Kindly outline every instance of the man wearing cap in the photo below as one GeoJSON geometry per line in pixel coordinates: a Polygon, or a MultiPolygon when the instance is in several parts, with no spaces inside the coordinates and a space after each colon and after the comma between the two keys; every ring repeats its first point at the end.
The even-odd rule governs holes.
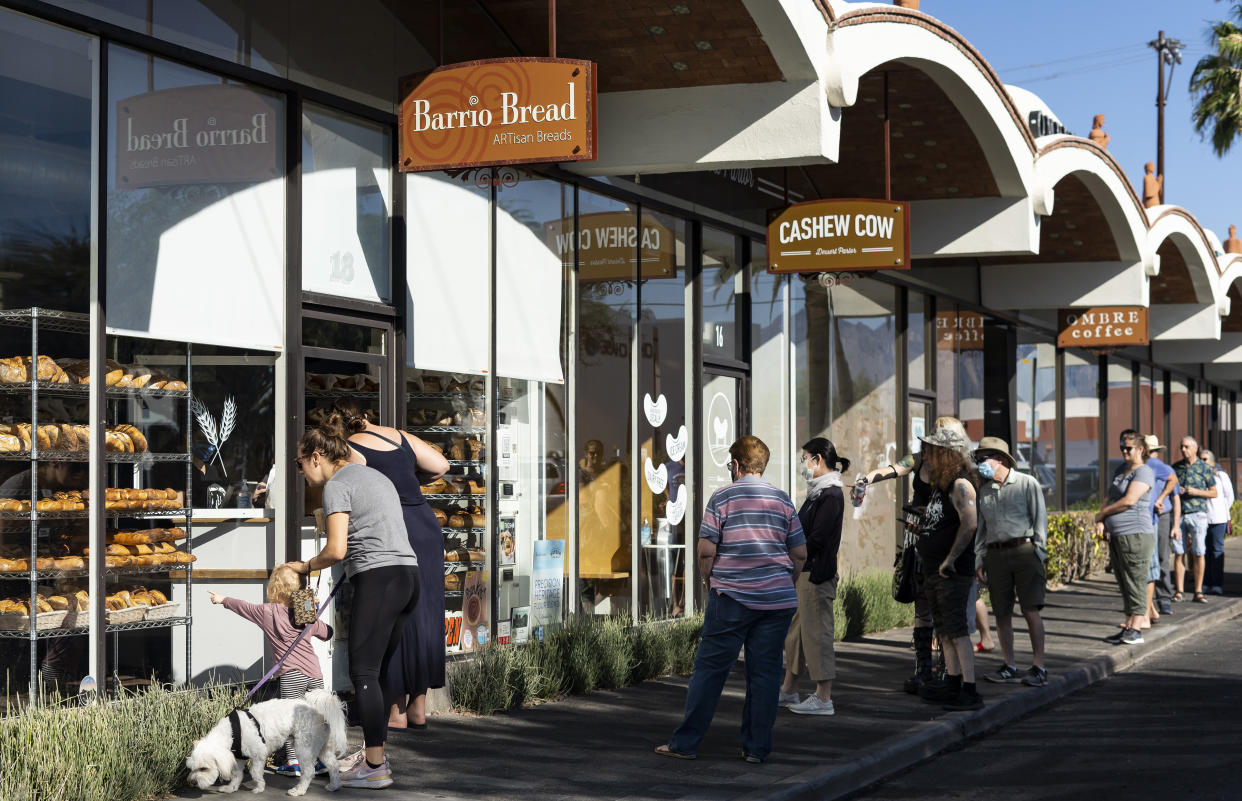
{"type": "Polygon", "coordinates": [[[1173,469],[1160,458],[1159,453],[1164,450],[1156,435],[1149,434],[1143,438],[1149,454],[1146,464],[1153,470],[1156,492],[1152,493],[1152,514],[1156,529],[1157,554],[1159,565],[1159,577],[1154,583],[1154,601],[1160,615],[1172,615],[1171,601],[1173,594],[1173,585],[1170,569],[1171,537],[1180,538],[1180,527],[1181,509],[1177,476],[1173,469]]]}
{"type": "Polygon", "coordinates": [[[1040,611],[1044,606],[1046,586],[1044,564],[1046,556],[1047,518],[1042,488],[1033,476],[1018,472],[1006,442],[998,437],[983,437],[974,456],[983,482],[979,490],[978,519],[975,540],[975,566],[979,581],[988,587],[1004,663],[1000,669],[983,677],[995,683],[1019,683],[1038,687],[1046,684],[1047,676],[1044,657],[1045,631],[1040,611]],[[1025,674],[1019,673],[1015,663],[1012,618],[1015,594],[1028,627],[1032,650],[1032,665],[1025,674]]]}

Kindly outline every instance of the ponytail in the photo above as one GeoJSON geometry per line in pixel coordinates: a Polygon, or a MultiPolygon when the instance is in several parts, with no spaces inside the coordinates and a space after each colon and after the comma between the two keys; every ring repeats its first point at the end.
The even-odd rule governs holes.
{"type": "Polygon", "coordinates": [[[328,460],[335,463],[348,462],[351,456],[351,449],[349,443],[340,427],[339,422],[334,426],[331,416],[329,420],[324,426],[308,429],[299,440],[299,451],[304,456],[308,455],[315,451],[320,452],[328,460]]]}
{"type": "Polygon", "coordinates": [[[365,430],[368,423],[373,423],[367,411],[362,411],[354,399],[342,398],[334,401],[332,405],[328,408],[325,420],[322,426],[341,433],[343,437],[365,430]]]}
{"type": "Polygon", "coordinates": [[[848,458],[839,456],[832,441],[824,437],[815,437],[802,446],[802,450],[813,456],[819,457],[830,469],[844,472],[848,470],[851,462],[848,458]]]}

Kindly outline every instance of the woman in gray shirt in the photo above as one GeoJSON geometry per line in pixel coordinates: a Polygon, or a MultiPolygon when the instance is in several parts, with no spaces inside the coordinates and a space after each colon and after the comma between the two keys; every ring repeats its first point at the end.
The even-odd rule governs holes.
{"type": "Polygon", "coordinates": [[[299,443],[297,465],[310,486],[322,486],[327,533],[325,548],[310,560],[289,562],[288,566],[302,575],[343,562],[353,591],[349,638],[349,671],[364,732],[364,749],[351,761],[342,763],[341,780],[344,787],[379,789],[392,784],[391,771],[384,752],[389,706],[395,700],[388,688],[386,668],[397,649],[408,618],[416,606],[420,590],[418,563],[407,537],[399,496],[392,482],[381,473],[364,465],[350,463],[351,447],[341,432],[317,428],[307,431],[299,443]]]}
{"type": "Polygon", "coordinates": [[[1155,545],[1155,533],[1150,511],[1150,494],[1155,483],[1153,470],[1145,464],[1146,448],[1142,435],[1135,433],[1121,436],[1121,449],[1124,462],[1117,470],[1109,487],[1108,502],[1096,515],[1096,529],[1108,542],[1114,575],[1121,591],[1126,618],[1120,631],[1105,640],[1111,643],[1132,645],[1144,642],[1141,629],[1146,620],[1147,605],[1146,588],[1150,556],[1155,545]]]}

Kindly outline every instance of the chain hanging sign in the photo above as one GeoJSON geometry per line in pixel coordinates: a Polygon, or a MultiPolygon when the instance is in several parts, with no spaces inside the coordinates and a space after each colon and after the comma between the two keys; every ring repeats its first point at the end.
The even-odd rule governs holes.
{"type": "Polygon", "coordinates": [[[768,225],[767,242],[770,263],[769,273],[805,273],[894,269],[910,269],[909,204],[905,202],[861,199],[810,201],[789,206],[768,225]]]}
{"type": "Polygon", "coordinates": [[[596,158],[597,124],[597,85],[595,63],[582,60],[543,58],[514,58],[474,61],[440,67],[419,78],[404,79],[401,86],[399,170],[405,172],[544,162],[592,161],[596,158]]]}

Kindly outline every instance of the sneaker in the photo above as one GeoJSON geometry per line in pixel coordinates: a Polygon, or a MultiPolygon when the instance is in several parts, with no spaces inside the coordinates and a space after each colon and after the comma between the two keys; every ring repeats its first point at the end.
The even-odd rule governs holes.
{"type": "Polygon", "coordinates": [[[1116,633],[1108,637],[1104,638],[1105,642],[1116,645],[1121,643],[1124,636],[1129,629],[1122,628],[1116,633]]]}
{"type": "Polygon", "coordinates": [[[338,769],[343,774],[346,770],[351,770],[363,761],[365,753],[364,749],[360,748],[351,754],[338,760],[338,769]]]}
{"type": "Polygon", "coordinates": [[[800,703],[801,699],[797,691],[790,693],[779,692],[778,697],[778,706],[783,707],[791,707],[800,703]]]}
{"type": "Polygon", "coordinates": [[[1173,615],[1171,601],[1166,600],[1159,601],[1158,610],[1161,615],[1173,615]]]}
{"type": "Polygon", "coordinates": [[[789,707],[790,711],[796,714],[830,716],[835,713],[833,701],[824,701],[819,698],[817,694],[812,693],[805,700],[798,704],[789,707]]]}
{"type": "Polygon", "coordinates": [[[953,700],[960,695],[960,690],[952,690],[945,684],[937,685],[926,685],[920,688],[919,695],[924,701],[932,703],[942,703],[953,700]]]}
{"type": "Polygon", "coordinates": [[[274,772],[278,775],[300,778],[301,774],[300,766],[298,762],[292,760],[286,763],[275,767],[274,772]]]}
{"type": "Polygon", "coordinates": [[[341,782],[343,787],[354,788],[381,789],[389,786],[394,782],[387,758],[378,768],[373,768],[362,758],[359,762],[348,770],[341,770],[341,782]]]}
{"type": "Polygon", "coordinates": [[[1004,665],[993,673],[986,674],[984,678],[989,681],[995,683],[1017,683],[1022,679],[1016,666],[1004,665]]]}
{"type": "Polygon", "coordinates": [[[967,711],[981,709],[984,705],[983,699],[979,693],[975,692],[968,692],[964,690],[959,693],[957,697],[944,704],[943,709],[950,711],[967,711]]]}
{"type": "Polygon", "coordinates": [[[315,767],[315,776],[324,775],[328,773],[328,769],[326,765],[320,760],[316,760],[315,767]]]}
{"type": "Polygon", "coordinates": [[[1126,630],[1122,635],[1119,641],[1121,644],[1132,645],[1141,644],[1145,642],[1141,631],[1132,628],[1126,630]]]}
{"type": "Polygon", "coordinates": [[[1028,670],[1026,675],[1021,678],[1021,683],[1026,686],[1037,687],[1045,686],[1047,682],[1047,673],[1046,669],[1036,666],[1031,666],[1028,670]]]}

